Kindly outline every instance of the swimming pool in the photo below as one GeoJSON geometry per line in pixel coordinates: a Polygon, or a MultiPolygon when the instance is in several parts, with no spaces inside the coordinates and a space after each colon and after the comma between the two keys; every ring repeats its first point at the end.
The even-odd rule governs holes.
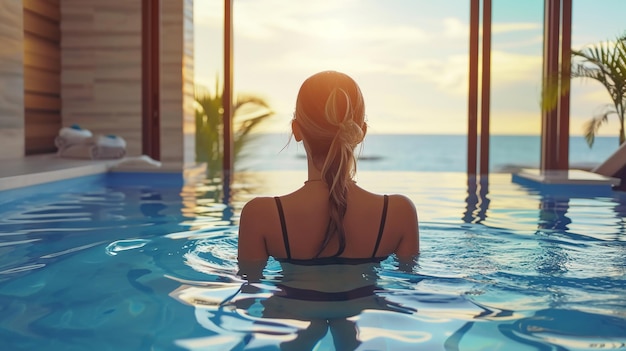
{"type": "MultiPolygon", "coordinates": [[[[292,339],[295,331],[306,328],[306,321],[261,318],[261,301],[269,297],[280,277],[280,266],[272,260],[265,269],[266,279],[253,290],[240,291],[243,282],[236,275],[236,227],[241,206],[253,196],[288,192],[301,184],[305,172],[265,172],[237,174],[227,205],[223,203],[220,183],[185,184],[179,176],[113,173],[0,192],[0,350],[275,350],[278,344],[292,339]]],[[[415,201],[419,213],[422,251],[417,267],[409,274],[397,270],[393,257],[383,262],[378,272],[381,296],[403,308],[403,312],[366,310],[349,319],[358,327],[359,350],[573,350],[626,349],[626,195],[612,191],[595,194],[571,192],[541,193],[511,182],[510,174],[492,174],[488,184],[469,189],[463,173],[378,172],[359,172],[358,183],[376,192],[405,193],[415,201]]],[[[326,333],[313,349],[334,350],[332,338],[326,333]]]]}

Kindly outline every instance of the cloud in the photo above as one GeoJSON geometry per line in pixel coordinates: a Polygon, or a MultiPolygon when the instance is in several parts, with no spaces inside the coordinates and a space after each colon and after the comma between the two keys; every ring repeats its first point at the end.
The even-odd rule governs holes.
{"type": "Polygon", "coordinates": [[[467,40],[469,35],[469,25],[460,20],[461,19],[451,17],[447,17],[442,20],[442,24],[444,29],[443,32],[444,36],[450,38],[457,38],[467,40]]]}
{"type": "MultiPolygon", "coordinates": [[[[469,23],[466,22],[454,17],[447,17],[442,20],[443,32],[446,37],[453,38],[461,38],[467,41],[469,34],[469,23]]],[[[500,34],[524,31],[532,31],[541,30],[542,26],[542,23],[524,22],[516,22],[510,23],[492,22],[492,34],[500,34]]],[[[482,34],[482,23],[479,24],[479,33],[482,34]]]]}
{"type": "MultiPolygon", "coordinates": [[[[441,59],[420,59],[409,61],[398,73],[415,75],[416,79],[433,83],[437,89],[452,95],[466,95],[469,82],[468,78],[469,60],[468,55],[464,54],[449,55],[441,59]]],[[[535,82],[540,78],[542,63],[542,57],[538,56],[517,54],[500,51],[492,51],[491,64],[492,90],[504,85],[518,84],[522,82],[535,82]]]]}
{"type": "Polygon", "coordinates": [[[572,95],[576,95],[577,99],[586,102],[599,105],[606,104],[612,104],[611,98],[606,89],[600,83],[593,81],[594,82],[588,81],[584,83],[585,87],[579,86],[576,84],[572,84],[572,95]]]}
{"type": "Polygon", "coordinates": [[[289,11],[288,13],[280,16],[258,17],[245,12],[238,15],[235,21],[235,30],[238,36],[250,39],[282,40],[286,37],[299,36],[308,40],[318,40],[332,42],[341,41],[360,42],[385,41],[393,41],[419,43],[426,43],[429,39],[429,35],[423,30],[416,26],[387,23],[371,23],[355,16],[346,15],[342,13],[317,17],[289,11]]]}
{"type": "Polygon", "coordinates": [[[500,34],[513,32],[526,31],[534,31],[542,29],[542,23],[522,22],[518,22],[516,23],[493,23],[492,28],[492,34],[500,34]]]}
{"type": "MultiPolygon", "coordinates": [[[[273,0],[263,1],[238,1],[233,9],[235,29],[240,36],[249,38],[264,39],[279,38],[283,36],[285,32],[315,34],[315,30],[325,30],[324,24],[335,17],[345,20],[352,11],[356,0],[333,1],[329,0],[310,1],[305,3],[295,1],[273,0]]],[[[335,28],[338,23],[334,23],[335,28]]]]}

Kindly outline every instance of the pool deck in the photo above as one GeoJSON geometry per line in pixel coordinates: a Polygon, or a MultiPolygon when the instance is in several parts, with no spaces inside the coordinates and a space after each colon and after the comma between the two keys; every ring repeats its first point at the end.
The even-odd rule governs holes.
{"type": "Polygon", "coordinates": [[[46,154],[23,157],[25,158],[1,160],[0,175],[0,191],[10,189],[22,187],[71,178],[108,172],[116,162],[110,160],[102,161],[57,158],[56,154],[46,154]]]}
{"type": "Polygon", "coordinates": [[[78,177],[104,173],[112,171],[145,172],[181,172],[188,176],[193,176],[204,171],[204,165],[196,165],[188,167],[173,165],[162,167],[160,163],[143,156],[111,160],[98,160],[61,158],[54,154],[44,154],[24,157],[25,158],[0,160],[0,191],[78,177]]]}
{"type": "Polygon", "coordinates": [[[620,186],[621,180],[618,178],[610,177],[589,171],[575,169],[565,170],[554,170],[542,171],[538,169],[523,169],[512,174],[512,181],[516,183],[534,188],[543,191],[558,190],[572,192],[594,190],[610,190],[616,187],[620,186]]]}

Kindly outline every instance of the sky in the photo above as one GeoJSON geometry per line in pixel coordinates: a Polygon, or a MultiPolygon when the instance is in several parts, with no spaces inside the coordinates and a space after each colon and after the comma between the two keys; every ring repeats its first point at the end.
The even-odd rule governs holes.
{"type": "MultiPolygon", "coordinates": [[[[465,134],[467,129],[469,13],[469,0],[318,0],[314,1],[256,0],[233,0],[234,34],[234,92],[262,96],[276,113],[263,127],[263,132],[288,132],[299,87],[308,76],[323,70],[337,70],[352,76],[360,86],[365,99],[369,133],[465,134]]],[[[539,105],[541,88],[543,13],[543,0],[493,0],[491,107],[491,134],[540,134],[541,113],[539,105]]],[[[198,0],[194,2],[195,82],[213,89],[217,77],[223,77],[223,0],[198,0]]],[[[626,31],[623,15],[626,11],[626,0],[573,0],[572,47],[579,48],[601,41],[612,40],[626,31]]],[[[602,86],[597,82],[574,80],[572,84],[570,130],[571,135],[581,135],[584,122],[611,100],[602,86]]],[[[599,135],[617,135],[618,124],[613,120],[601,128],[599,135]]]]}

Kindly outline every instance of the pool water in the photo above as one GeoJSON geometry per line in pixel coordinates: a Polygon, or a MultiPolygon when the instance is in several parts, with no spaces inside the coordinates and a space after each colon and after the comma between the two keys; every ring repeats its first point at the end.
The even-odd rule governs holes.
{"type": "MultiPolygon", "coordinates": [[[[304,171],[240,173],[226,192],[228,201],[223,201],[225,189],[217,182],[184,183],[180,176],[113,173],[0,192],[0,350],[274,350],[294,339],[295,333],[310,326],[306,320],[263,317],[263,304],[272,294],[281,278],[279,263],[270,259],[262,282],[247,286],[237,274],[236,252],[238,215],[244,203],[255,196],[285,193],[297,188],[305,176],[304,171]]],[[[511,182],[510,174],[493,174],[486,183],[469,186],[463,173],[379,172],[360,172],[357,183],[377,193],[404,193],[414,200],[419,213],[422,253],[413,272],[401,272],[392,256],[378,268],[380,298],[398,307],[397,311],[368,308],[346,320],[351,328],[344,336],[359,350],[573,350],[626,349],[626,194],[610,191],[576,191],[540,192],[511,182]]],[[[322,332],[312,347],[315,351],[336,349],[330,332],[322,332]]]]}

